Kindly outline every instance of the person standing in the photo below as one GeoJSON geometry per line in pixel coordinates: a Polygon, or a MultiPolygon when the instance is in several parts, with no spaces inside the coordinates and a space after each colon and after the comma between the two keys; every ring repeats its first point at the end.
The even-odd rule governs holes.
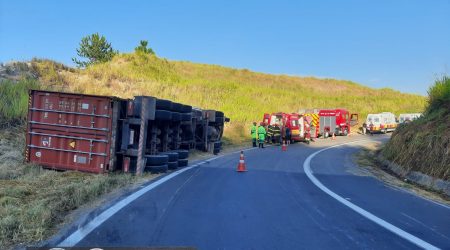
{"type": "Polygon", "coordinates": [[[362,126],[363,135],[366,135],[367,129],[367,125],[365,121],[362,126]]]}
{"type": "Polygon", "coordinates": [[[259,148],[264,148],[264,143],[266,135],[266,131],[263,125],[263,124],[262,122],[258,128],[258,134],[259,144],[259,148]]]}
{"type": "Polygon", "coordinates": [[[291,142],[291,129],[288,127],[286,127],[285,130],[285,136],[286,144],[288,144],[288,146],[291,142]]]}
{"type": "Polygon", "coordinates": [[[251,128],[252,145],[254,147],[258,146],[257,145],[257,125],[256,127],[257,123],[255,122],[253,122],[253,124],[251,128]]]}

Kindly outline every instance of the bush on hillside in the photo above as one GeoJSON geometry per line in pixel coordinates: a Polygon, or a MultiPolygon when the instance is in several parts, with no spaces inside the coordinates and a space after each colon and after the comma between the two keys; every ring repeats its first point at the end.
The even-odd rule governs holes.
{"type": "Polygon", "coordinates": [[[0,127],[8,126],[13,125],[24,122],[26,117],[28,106],[28,93],[29,89],[35,89],[39,88],[38,82],[36,80],[29,78],[24,78],[16,82],[11,80],[5,80],[0,82],[0,127]]]}
{"type": "Polygon", "coordinates": [[[428,95],[429,95],[427,111],[429,113],[439,109],[444,109],[448,111],[450,111],[450,78],[449,76],[445,76],[441,79],[437,80],[433,86],[428,90],[428,95]]]}

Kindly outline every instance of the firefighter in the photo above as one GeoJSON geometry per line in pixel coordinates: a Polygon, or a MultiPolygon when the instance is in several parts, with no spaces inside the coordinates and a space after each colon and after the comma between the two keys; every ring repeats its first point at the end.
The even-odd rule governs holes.
{"type": "Polygon", "coordinates": [[[291,142],[291,131],[289,127],[286,127],[285,132],[285,136],[286,144],[288,144],[288,146],[291,142]]]}
{"type": "Polygon", "coordinates": [[[275,126],[273,126],[269,124],[267,127],[267,132],[266,141],[267,143],[271,143],[273,138],[273,131],[274,133],[273,128],[275,126]]]}
{"type": "Polygon", "coordinates": [[[367,125],[365,121],[362,126],[362,129],[363,135],[366,135],[367,129],[367,125]]]}
{"type": "Polygon", "coordinates": [[[253,122],[253,125],[251,127],[251,132],[252,142],[252,146],[255,147],[257,146],[256,141],[257,143],[257,125],[256,127],[257,123],[255,122],[253,122]]]}
{"type": "Polygon", "coordinates": [[[266,135],[266,131],[263,125],[264,125],[262,122],[258,128],[258,134],[259,144],[259,148],[264,148],[264,143],[266,135]]]}
{"type": "Polygon", "coordinates": [[[273,131],[273,135],[272,142],[275,143],[279,143],[280,145],[282,144],[282,140],[281,131],[280,127],[278,123],[275,123],[275,124],[272,129],[273,131]]]}

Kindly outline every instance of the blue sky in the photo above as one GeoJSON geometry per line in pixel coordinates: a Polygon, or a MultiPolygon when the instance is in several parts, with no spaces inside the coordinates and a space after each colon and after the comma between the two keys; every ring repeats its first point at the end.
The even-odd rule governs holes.
{"type": "Polygon", "coordinates": [[[439,76],[450,73],[450,0],[388,0],[296,1],[186,1],[182,0],[116,1],[41,1],[0,0],[0,62],[15,60],[27,60],[35,57],[52,59],[70,65],[82,37],[97,32],[103,35],[121,52],[131,52],[140,40],[146,39],[159,56],[174,60],[181,60],[243,68],[261,72],[305,76],[328,77],[351,80],[374,88],[388,87],[411,93],[425,94],[431,83],[439,76]]]}

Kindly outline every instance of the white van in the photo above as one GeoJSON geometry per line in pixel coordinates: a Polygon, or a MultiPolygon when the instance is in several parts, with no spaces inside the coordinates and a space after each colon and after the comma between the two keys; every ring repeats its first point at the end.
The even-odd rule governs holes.
{"type": "Polygon", "coordinates": [[[399,122],[400,124],[410,122],[415,120],[422,116],[422,114],[420,113],[412,113],[408,114],[400,114],[399,117],[399,122]]]}
{"type": "Polygon", "coordinates": [[[390,132],[395,130],[397,126],[396,120],[394,114],[389,112],[381,112],[383,113],[375,114],[368,114],[366,121],[368,131],[371,133],[375,133],[380,132],[385,133],[390,132]]]}

